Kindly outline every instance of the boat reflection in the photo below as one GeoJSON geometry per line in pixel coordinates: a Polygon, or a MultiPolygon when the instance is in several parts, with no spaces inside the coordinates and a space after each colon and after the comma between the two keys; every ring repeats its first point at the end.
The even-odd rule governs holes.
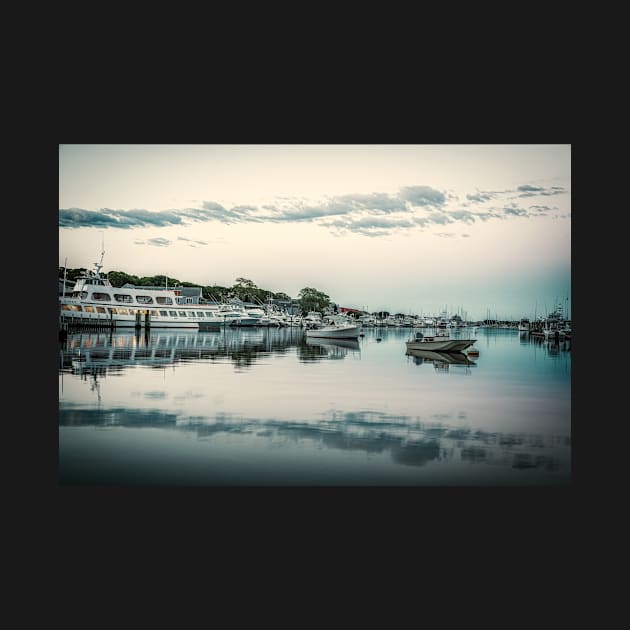
{"type": "Polygon", "coordinates": [[[230,361],[238,368],[247,367],[271,353],[280,354],[288,352],[302,342],[303,334],[300,329],[286,328],[240,329],[235,330],[225,329],[214,332],[201,332],[194,330],[165,330],[145,332],[80,333],[68,335],[61,348],[61,368],[82,374],[102,374],[119,371],[130,366],[161,367],[181,362],[202,361],[230,361]]]}
{"type": "Polygon", "coordinates": [[[352,339],[332,339],[312,338],[306,337],[304,345],[308,348],[300,357],[303,361],[306,357],[307,360],[330,359],[343,359],[349,354],[355,356],[360,357],[360,346],[358,340],[352,339]]]}
{"type": "Polygon", "coordinates": [[[523,344],[529,343],[533,345],[537,348],[541,348],[546,355],[553,358],[557,358],[571,352],[571,339],[565,339],[559,340],[552,338],[547,339],[540,336],[532,336],[530,335],[528,339],[524,340],[521,338],[520,343],[523,344]]]}
{"type": "Polygon", "coordinates": [[[412,357],[415,364],[420,365],[427,363],[433,364],[436,371],[441,372],[448,372],[450,366],[459,366],[472,367],[477,365],[476,362],[472,361],[467,355],[461,352],[442,352],[426,350],[421,350],[407,349],[406,355],[412,357]]]}

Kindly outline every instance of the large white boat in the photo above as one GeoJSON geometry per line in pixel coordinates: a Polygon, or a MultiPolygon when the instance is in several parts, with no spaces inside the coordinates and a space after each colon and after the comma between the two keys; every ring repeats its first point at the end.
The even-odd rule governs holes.
{"type": "Polygon", "coordinates": [[[219,318],[222,319],[225,325],[241,327],[258,325],[259,319],[248,313],[246,309],[240,305],[230,303],[220,305],[218,312],[216,313],[219,318]]]}
{"type": "Polygon", "coordinates": [[[59,297],[61,323],[111,324],[116,327],[127,327],[146,326],[148,322],[151,327],[166,328],[191,328],[198,329],[202,326],[224,324],[224,318],[218,315],[216,306],[189,303],[174,289],[151,287],[140,287],[128,285],[119,288],[113,286],[107,278],[101,275],[102,255],[100,263],[94,263],[95,271],[88,270],[78,278],[70,295],[59,297]]]}
{"type": "Polygon", "coordinates": [[[415,332],[415,335],[406,342],[407,350],[425,350],[447,352],[454,352],[461,351],[475,343],[476,339],[462,339],[455,337],[451,337],[448,332],[439,332],[434,335],[425,335],[421,332],[415,332]]]}
{"type": "Polygon", "coordinates": [[[343,318],[330,318],[330,322],[318,328],[306,329],[306,338],[350,339],[356,339],[360,336],[361,324],[352,323],[343,318]]]}

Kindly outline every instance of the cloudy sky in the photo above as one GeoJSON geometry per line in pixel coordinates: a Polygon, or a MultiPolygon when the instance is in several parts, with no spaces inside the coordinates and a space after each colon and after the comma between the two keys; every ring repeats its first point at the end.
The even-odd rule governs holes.
{"type": "Polygon", "coordinates": [[[118,270],[142,276],[161,274],[196,283],[231,286],[239,276],[251,279],[259,287],[296,296],[302,287],[315,287],[343,306],[418,314],[464,311],[472,319],[493,315],[515,318],[545,314],[557,301],[571,305],[571,145],[65,145],[59,147],[59,266],[92,268],[105,244],[104,271],[118,270]]]}

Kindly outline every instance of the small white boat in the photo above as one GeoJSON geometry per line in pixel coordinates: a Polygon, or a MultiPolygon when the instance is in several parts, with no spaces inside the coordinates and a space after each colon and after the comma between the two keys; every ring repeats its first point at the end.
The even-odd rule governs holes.
{"type": "Polygon", "coordinates": [[[361,324],[355,324],[342,319],[333,319],[331,322],[321,327],[306,330],[306,338],[348,339],[358,339],[361,331],[361,324]]]}
{"type": "Polygon", "coordinates": [[[446,352],[459,352],[473,345],[477,339],[463,339],[451,337],[448,331],[444,332],[439,332],[434,335],[425,335],[421,332],[415,332],[414,336],[406,342],[407,350],[426,350],[446,352]]]}

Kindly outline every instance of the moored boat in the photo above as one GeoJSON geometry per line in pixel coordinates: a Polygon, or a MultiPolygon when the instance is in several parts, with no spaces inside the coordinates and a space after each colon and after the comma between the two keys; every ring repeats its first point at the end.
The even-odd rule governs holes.
{"type": "Polygon", "coordinates": [[[446,352],[451,352],[462,351],[475,343],[476,339],[466,339],[454,338],[447,332],[439,332],[434,335],[425,335],[421,332],[415,332],[414,336],[409,339],[406,343],[407,350],[426,350],[446,352]]]}
{"type": "Polygon", "coordinates": [[[332,318],[330,323],[318,328],[306,329],[306,338],[351,339],[358,339],[361,331],[361,325],[350,322],[342,318],[332,318]]]}
{"type": "Polygon", "coordinates": [[[103,254],[100,263],[94,263],[95,271],[86,270],[76,281],[71,294],[59,298],[60,316],[61,323],[96,325],[101,324],[116,327],[125,327],[150,326],[160,328],[186,328],[199,329],[200,325],[221,324],[223,319],[217,315],[216,307],[197,303],[191,303],[175,289],[126,285],[119,287],[114,287],[106,276],[101,275],[103,254]]]}

